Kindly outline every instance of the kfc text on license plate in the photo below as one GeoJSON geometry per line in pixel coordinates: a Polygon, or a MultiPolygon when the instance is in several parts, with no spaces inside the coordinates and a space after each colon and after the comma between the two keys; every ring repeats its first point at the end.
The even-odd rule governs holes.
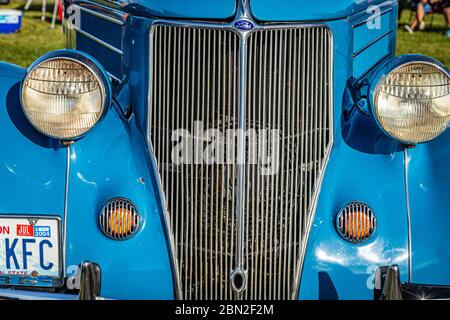
{"type": "Polygon", "coordinates": [[[37,222],[33,225],[28,218],[4,218],[0,217],[0,276],[44,276],[59,277],[59,240],[59,221],[56,219],[33,219],[37,222]]]}

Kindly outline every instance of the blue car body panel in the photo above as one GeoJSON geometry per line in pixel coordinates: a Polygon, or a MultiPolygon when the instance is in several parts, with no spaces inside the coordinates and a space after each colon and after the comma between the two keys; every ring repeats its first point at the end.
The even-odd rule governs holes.
{"type": "Polygon", "coordinates": [[[144,16],[150,18],[156,18],[195,19],[220,20],[232,19],[236,11],[236,0],[222,0],[218,1],[200,0],[185,1],[177,0],[119,0],[115,1],[105,0],[96,0],[100,3],[114,7],[135,16],[144,16]]]}
{"type": "MultiPolygon", "coordinates": [[[[334,117],[335,139],[333,148],[323,181],[314,220],[311,227],[303,269],[299,298],[308,300],[313,299],[374,299],[374,273],[379,266],[399,264],[402,281],[408,281],[408,241],[407,216],[403,150],[397,143],[381,134],[369,116],[357,111],[347,120],[343,120],[340,108],[346,105],[345,91],[347,84],[353,73],[352,68],[343,68],[348,62],[348,58],[351,54],[351,39],[347,35],[351,32],[352,26],[344,21],[335,21],[328,24],[334,35],[335,50],[334,55],[334,117]],[[341,207],[351,201],[362,201],[372,207],[377,217],[377,231],[369,242],[359,245],[355,245],[345,241],[338,234],[335,227],[336,214],[341,207]]],[[[363,67],[369,71],[373,66],[372,61],[363,67]]],[[[393,55],[392,49],[389,55],[393,55]]]]}
{"type": "MultiPolygon", "coordinates": [[[[271,0],[249,0],[253,17],[261,22],[268,21],[320,21],[327,20],[342,19],[365,10],[370,5],[379,5],[385,3],[391,4],[395,1],[389,0],[376,0],[372,1],[368,0],[324,0],[319,4],[306,0],[283,0],[279,1],[271,0]]],[[[100,3],[120,9],[135,16],[141,16],[151,18],[199,19],[214,20],[228,20],[233,18],[236,12],[237,5],[237,1],[233,0],[222,0],[218,1],[198,0],[187,1],[173,0],[119,0],[115,1],[105,0],[95,0],[100,3]]]]}
{"type": "Polygon", "coordinates": [[[412,273],[411,282],[416,283],[450,285],[450,250],[449,245],[450,235],[448,229],[450,225],[449,202],[450,178],[450,130],[427,144],[420,145],[413,149],[409,150],[409,188],[411,223],[412,261],[412,273]]]}
{"type": "Polygon", "coordinates": [[[20,102],[20,84],[26,71],[19,67],[4,63],[0,63],[0,124],[1,132],[0,147],[2,151],[0,155],[0,214],[20,214],[29,215],[33,214],[62,215],[64,208],[65,162],[65,153],[50,139],[37,132],[29,123],[23,114],[20,102]]]}
{"type": "Polygon", "coordinates": [[[408,280],[408,252],[405,196],[402,154],[382,155],[370,155],[353,150],[343,143],[335,146],[323,183],[316,213],[309,238],[301,282],[300,293],[300,299],[374,299],[374,273],[379,266],[397,264],[400,268],[402,282],[408,280]],[[339,208],[350,200],[362,201],[372,207],[377,217],[377,230],[371,240],[361,245],[353,245],[340,238],[335,229],[335,217],[339,208]],[[347,162],[337,161],[344,158],[353,160],[347,162]],[[376,176],[368,175],[367,172],[377,172],[376,176]]]}
{"type": "Polygon", "coordinates": [[[393,1],[379,0],[369,1],[371,0],[322,0],[320,3],[306,0],[282,0],[278,1],[270,0],[250,0],[252,13],[255,19],[262,21],[315,21],[332,20],[346,18],[367,9],[369,5],[378,5],[384,3],[393,3],[393,1]]]}
{"type": "Polygon", "coordinates": [[[136,125],[134,117],[128,120],[124,119],[113,107],[103,121],[87,136],[74,144],[71,148],[71,161],[68,203],[67,256],[67,266],[75,266],[82,260],[94,261],[102,265],[103,281],[102,295],[112,298],[129,299],[173,299],[174,295],[172,271],[161,214],[160,200],[155,189],[156,184],[152,175],[152,166],[146,145],[145,136],[136,125]],[[102,205],[108,200],[118,196],[130,199],[136,206],[143,219],[143,225],[136,236],[126,241],[111,240],[103,235],[98,225],[98,213],[102,205]]]}
{"type": "MultiPolygon", "coordinates": [[[[184,1],[173,0],[87,1],[74,0],[68,3],[82,6],[120,20],[124,24],[115,24],[94,16],[84,19],[81,29],[117,49],[112,50],[75,30],[68,30],[69,47],[84,51],[96,58],[113,78],[113,101],[104,119],[87,135],[70,146],[68,194],[65,193],[68,154],[66,147],[38,133],[24,118],[20,105],[20,84],[26,70],[0,62],[0,129],[4,138],[0,140],[0,159],[0,214],[46,215],[51,214],[64,218],[64,208],[67,200],[67,234],[66,275],[71,275],[82,260],[90,260],[101,264],[103,277],[102,295],[109,298],[138,299],[175,299],[174,277],[156,172],[146,140],[149,76],[149,31],[152,23],[159,19],[198,19],[230,21],[236,13],[236,0],[208,1],[204,0],[184,1]],[[114,241],[104,236],[98,226],[98,212],[104,202],[115,197],[125,197],[134,202],[143,218],[142,230],[128,241],[114,241]]],[[[372,299],[374,272],[380,266],[396,264],[400,266],[401,280],[433,284],[450,284],[450,251],[446,246],[450,236],[446,231],[449,221],[446,194],[450,187],[450,170],[447,165],[450,160],[450,132],[432,142],[409,150],[409,184],[412,248],[412,265],[408,259],[407,193],[403,147],[382,133],[369,115],[355,107],[361,98],[355,83],[364,82],[378,65],[393,56],[397,13],[395,1],[326,0],[319,3],[303,0],[250,0],[252,15],[258,22],[285,21],[304,23],[323,21],[333,34],[334,144],[324,176],[308,240],[302,272],[299,299],[372,299]],[[366,202],[374,209],[379,227],[369,242],[357,245],[344,241],[335,230],[335,215],[341,206],[353,200],[366,202]],[[381,29],[370,29],[364,22],[374,14],[365,8],[381,3],[381,29]]]]}

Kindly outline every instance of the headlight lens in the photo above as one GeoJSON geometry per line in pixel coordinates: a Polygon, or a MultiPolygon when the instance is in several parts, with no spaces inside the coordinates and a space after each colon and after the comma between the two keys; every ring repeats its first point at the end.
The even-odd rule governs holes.
{"type": "Polygon", "coordinates": [[[22,87],[22,102],[24,111],[31,124],[38,130],[44,134],[57,139],[71,139],[79,137],[87,132],[96,124],[103,114],[105,99],[105,88],[97,75],[85,65],[78,61],[67,58],[56,58],[46,60],[36,66],[27,74],[22,87]]]}
{"type": "Polygon", "coordinates": [[[441,69],[429,63],[413,62],[398,67],[380,80],[374,94],[374,106],[376,115],[381,126],[389,135],[405,143],[415,144],[429,141],[435,138],[445,131],[449,124],[450,118],[450,77],[441,69]]]}

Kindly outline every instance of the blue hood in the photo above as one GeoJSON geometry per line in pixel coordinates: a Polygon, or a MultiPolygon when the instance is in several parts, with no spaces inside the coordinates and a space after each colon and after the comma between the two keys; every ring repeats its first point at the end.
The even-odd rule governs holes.
{"type": "MultiPolygon", "coordinates": [[[[204,19],[219,20],[230,19],[236,15],[236,0],[121,0],[116,2],[118,2],[122,10],[133,15],[160,18],[191,19],[204,19]]],[[[103,1],[108,2],[108,0],[100,0],[103,1]]]]}
{"type": "MultiPolygon", "coordinates": [[[[323,0],[319,1],[303,0],[249,0],[251,4],[252,15],[258,20],[263,21],[305,21],[337,19],[347,17],[355,13],[363,10],[369,6],[386,2],[396,2],[392,0],[323,0]]],[[[192,19],[227,20],[231,19],[236,15],[237,0],[125,0],[113,1],[120,6],[123,11],[134,15],[161,18],[192,19]]],[[[110,0],[100,0],[108,3],[111,4],[110,0]]]]}
{"type": "Polygon", "coordinates": [[[251,0],[251,4],[252,14],[255,19],[263,21],[302,21],[327,20],[344,18],[366,9],[368,6],[383,3],[394,2],[396,1],[376,0],[322,0],[318,1],[304,0],[251,0]]]}

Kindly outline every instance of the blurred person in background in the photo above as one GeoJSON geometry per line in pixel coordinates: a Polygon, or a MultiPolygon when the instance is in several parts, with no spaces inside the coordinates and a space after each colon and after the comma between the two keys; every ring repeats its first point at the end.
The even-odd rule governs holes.
{"type": "Polygon", "coordinates": [[[450,0],[446,0],[442,2],[444,2],[443,9],[443,13],[445,16],[446,21],[447,23],[447,27],[446,36],[450,38],[450,0]]]}
{"type": "Polygon", "coordinates": [[[441,13],[444,15],[447,25],[447,30],[445,33],[446,36],[450,38],[450,0],[443,0],[439,1],[436,7],[436,13],[441,13]]]}
{"type": "Polygon", "coordinates": [[[404,27],[409,33],[413,33],[417,26],[420,30],[424,30],[426,26],[424,19],[426,14],[440,13],[444,14],[447,24],[447,29],[446,35],[450,37],[450,0],[420,0],[417,5],[416,12],[416,16],[412,22],[411,25],[407,25],[404,27]]]}

